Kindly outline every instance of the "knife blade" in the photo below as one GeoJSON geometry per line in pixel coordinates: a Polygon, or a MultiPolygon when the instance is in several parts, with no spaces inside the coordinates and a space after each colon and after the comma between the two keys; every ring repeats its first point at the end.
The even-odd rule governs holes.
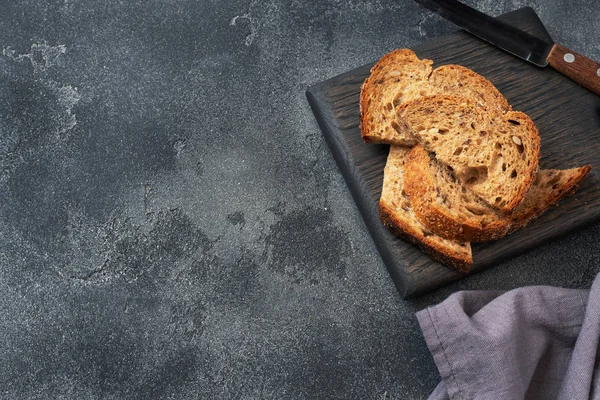
{"type": "Polygon", "coordinates": [[[512,54],[540,67],[544,67],[548,65],[562,74],[595,93],[600,95],[600,64],[559,44],[547,42],[485,14],[471,7],[456,0],[414,0],[418,3],[460,27],[464,30],[512,54]]]}

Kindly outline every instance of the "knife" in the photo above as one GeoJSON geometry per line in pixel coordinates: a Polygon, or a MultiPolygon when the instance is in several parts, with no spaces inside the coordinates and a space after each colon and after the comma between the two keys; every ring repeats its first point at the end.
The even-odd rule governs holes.
{"type": "Polygon", "coordinates": [[[600,64],[559,44],[547,42],[503,22],[489,16],[456,0],[414,0],[418,3],[457,25],[466,31],[512,54],[541,67],[549,65],[557,71],[600,96],[600,64]]]}

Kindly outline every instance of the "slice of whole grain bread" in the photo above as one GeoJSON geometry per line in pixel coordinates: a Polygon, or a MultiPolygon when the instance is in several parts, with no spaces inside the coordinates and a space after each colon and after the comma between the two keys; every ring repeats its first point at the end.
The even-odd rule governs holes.
{"type": "Polygon", "coordinates": [[[505,213],[509,213],[518,207],[534,180],[537,171],[540,147],[540,136],[532,120],[524,113],[511,111],[504,113],[490,112],[480,107],[472,99],[445,95],[438,95],[418,98],[398,107],[398,123],[403,124],[412,137],[427,150],[434,153],[437,160],[450,167],[460,183],[493,207],[505,213]]]}
{"type": "Polygon", "coordinates": [[[534,182],[523,201],[515,211],[508,215],[500,213],[460,184],[448,167],[438,162],[422,146],[417,145],[407,154],[404,171],[404,189],[410,200],[415,214],[424,225],[441,236],[447,238],[461,241],[480,242],[496,240],[524,226],[530,221],[541,214],[573,189],[589,172],[591,166],[562,170],[540,170],[534,182]]]}
{"type": "Polygon", "coordinates": [[[450,168],[436,161],[432,154],[428,152],[421,146],[417,144],[408,154],[405,161],[404,182],[404,189],[409,198],[415,213],[421,222],[430,229],[444,238],[475,242],[497,239],[505,235],[509,228],[509,219],[462,185],[455,177],[450,168]]]}
{"type": "Polygon", "coordinates": [[[432,60],[420,59],[409,49],[393,50],[381,58],[373,67],[370,75],[361,86],[360,107],[360,115],[362,138],[366,143],[382,143],[411,146],[415,144],[413,138],[397,123],[395,109],[402,104],[420,97],[442,94],[451,94],[472,99],[480,106],[494,111],[505,112],[511,109],[507,101],[492,83],[480,75],[469,69],[458,65],[445,65],[432,70],[432,60]]]}

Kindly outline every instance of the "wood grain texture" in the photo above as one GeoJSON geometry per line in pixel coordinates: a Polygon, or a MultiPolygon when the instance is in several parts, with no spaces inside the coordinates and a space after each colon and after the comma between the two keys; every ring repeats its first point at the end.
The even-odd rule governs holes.
{"type": "Polygon", "coordinates": [[[597,94],[600,95],[600,63],[596,62],[561,45],[555,43],[547,59],[550,66],[564,75],[597,94]]]}
{"type": "MultiPolygon", "coordinates": [[[[540,68],[521,60],[461,31],[412,48],[420,58],[434,59],[434,66],[453,63],[470,68],[489,79],[507,98],[514,109],[529,114],[538,127],[541,137],[541,152],[540,167],[562,169],[590,164],[595,167],[581,185],[575,195],[564,199],[555,207],[523,229],[498,241],[473,245],[474,264],[471,273],[476,273],[600,219],[600,184],[595,168],[600,168],[600,97],[550,68],[540,68]]],[[[362,143],[359,125],[359,103],[360,87],[374,63],[358,68],[313,86],[307,90],[307,96],[317,120],[384,262],[401,295],[405,298],[417,296],[464,277],[461,273],[454,271],[431,260],[416,247],[394,236],[380,223],[377,208],[381,191],[388,146],[362,143]]],[[[545,40],[551,40],[532,8],[522,8],[499,18],[545,40]]]]}

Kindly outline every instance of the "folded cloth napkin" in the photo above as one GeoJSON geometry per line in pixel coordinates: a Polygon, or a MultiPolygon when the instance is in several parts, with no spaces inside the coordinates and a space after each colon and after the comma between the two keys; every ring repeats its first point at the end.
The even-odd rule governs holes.
{"type": "Polygon", "coordinates": [[[506,292],[498,291],[465,291],[454,294],[440,304],[417,312],[417,318],[441,376],[442,381],[428,399],[491,399],[495,400],[502,399],[600,399],[600,273],[596,278],[590,290],[567,289],[544,286],[525,287],[506,292]]]}

